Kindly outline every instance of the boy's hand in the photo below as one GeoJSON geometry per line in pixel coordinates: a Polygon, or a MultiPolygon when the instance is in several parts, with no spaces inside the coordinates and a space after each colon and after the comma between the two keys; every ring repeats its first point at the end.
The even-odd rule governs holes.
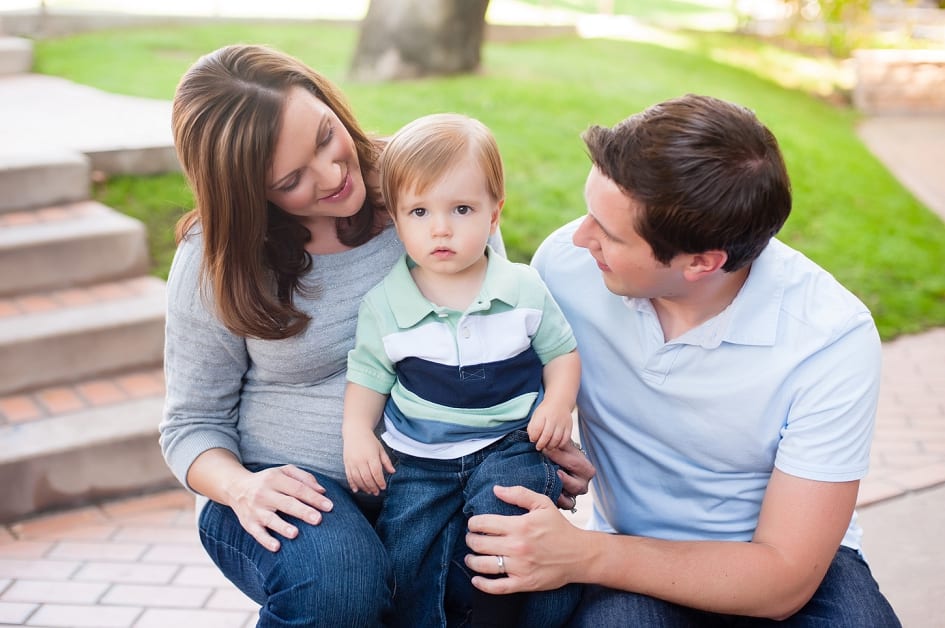
{"type": "Polygon", "coordinates": [[[343,457],[346,475],[351,490],[355,492],[362,491],[376,496],[387,487],[384,477],[384,471],[391,473],[395,471],[394,467],[386,451],[381,443],[373,434],[369,433],[359,438],[350,438],[347,434],[344,441],[343,457]]]}
{"type": "Polygon", "coordinates": [[[572,418],[571,409],[543,402],[535,409],[527,429],[530,440],[535,443],[536,447],[539,451],[546,449],[555,449],[561,447],[570,442],[572,431],[572,418]]]}

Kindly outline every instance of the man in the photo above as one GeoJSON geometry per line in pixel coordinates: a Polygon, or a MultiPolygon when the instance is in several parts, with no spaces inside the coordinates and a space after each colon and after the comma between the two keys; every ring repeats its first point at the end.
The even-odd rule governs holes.
{"type": "Polygon", "coordinates": [[[774,238],[791,212],[790,181],[775,137],[748,109],[713,98],[690,95],[653,106],[610,129],[592,126],[583,136],[593,163],[585,188],[587,215],[550,235],[533,260],[573,327],[584,361],[578,408],[583,443],[598,472],[590,531],[573,528],[546,499],[522,488],[495,488],[498,496],[531,511],[520,517],[480,516],[470,521],[468,566],[484,573],[507,572],[508,579],[474,579],[475,586],[492,593],[553,588],[568,582],[588,583],[573,623],[591,626],[768,626],[778,619],[791,626],[899,626],[858,550],[861,533],[853,514],[860,480],[867,471],[879,385],[881,345],[869,311],[858,299],[812,262],[774,238]]]}

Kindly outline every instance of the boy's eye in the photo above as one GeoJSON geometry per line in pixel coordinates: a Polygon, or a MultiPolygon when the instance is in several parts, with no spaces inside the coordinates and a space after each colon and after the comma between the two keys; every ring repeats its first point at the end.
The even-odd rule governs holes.
{"type": "Polygon", "coordinates": [[[460,205],[455,208],[456,213],[460,215],[465,215],[472,212],[474,210],[470,206],[466,205],[460,205]]]}
{"type": "Polygon", "coordinates": [[[426,215],[427,211],[425,208],[419,207],[411,210],[410,210],[409,214],[418,217],[422,217],[426,215]]]}

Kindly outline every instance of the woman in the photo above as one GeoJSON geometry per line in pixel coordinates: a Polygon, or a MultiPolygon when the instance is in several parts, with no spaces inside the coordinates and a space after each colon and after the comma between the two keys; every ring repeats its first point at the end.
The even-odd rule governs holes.
{"type": "MultiPolygon", "coordinates": [[[[342,459],[341,426],[347,352],[353,347],[357,313],[362,296],[388,272],[403,250],[376,190],[376,163],[381,144],[364,134],[337,87],[296,59],[262,46],[225,46],[197,61],[183,77],[173,103],[172,122],[179,159],[195,195],[196,207],[178,224],[179,247],[169,276],[165,360],[167,400],[160,438],[166,461],[182,483],[198,495],[200,541],[223,573],[260,606],[259,626],[315,625],[370,626],[381,624],[394,590],[388,559],[372,527],[378,499],[348,490],[342,459]]],[[[575,476],[564,475],[563,507],[573,506],[573,495],[585,492],[593,469],[574,446],[554,458],[575,476]]],[[[465,547],[456,549],[460,566],[465,547]]]]}

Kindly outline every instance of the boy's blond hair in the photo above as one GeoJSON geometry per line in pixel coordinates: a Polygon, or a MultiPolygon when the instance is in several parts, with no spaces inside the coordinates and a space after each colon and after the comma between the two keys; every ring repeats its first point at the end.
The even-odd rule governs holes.
{"type": "Polygon", "coordinates": [[[422,194],[431,185],[442,178],[459,160],[469,155],[475,159],[484,173],[488,191],[495,200],[503,200],[505,196],[503,166],[497,143],[491,131],[479,121],[464,115],[452,113],[441,113],[424,116],[405,125],[392,138],[382,153],[379,164],[381,191],[388,209],[392,215],[396,216],[398,197],[407,190],[422,194]]]}

